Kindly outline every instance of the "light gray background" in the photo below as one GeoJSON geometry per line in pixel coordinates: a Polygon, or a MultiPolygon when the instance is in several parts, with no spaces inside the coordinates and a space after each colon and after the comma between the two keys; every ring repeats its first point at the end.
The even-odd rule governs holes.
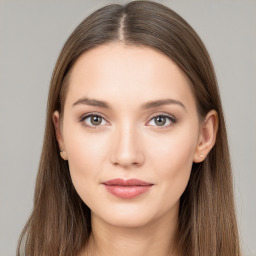
{"type": "MultiPolygon", "coordinates": [[[[59,52],[67,37],[83,18],[93,11],[107,3],[124,3],[125,1],[9,1],[1,1],[0,10],[0,135],[0,256],[14,256],[18,237],[31,211],[35,181],[42,143],[44,129],[46,104],[49,82],[54,65],[59,52]]],[[[256,1],[189,1],[177,1],[159,1],[174,9],[194,27],[206,45],[214,63],[219,83],[228,130],[234,175],[238,219],[244,255],[249,256],[256,256],[256,108],[256,77],[256,1]]]]}

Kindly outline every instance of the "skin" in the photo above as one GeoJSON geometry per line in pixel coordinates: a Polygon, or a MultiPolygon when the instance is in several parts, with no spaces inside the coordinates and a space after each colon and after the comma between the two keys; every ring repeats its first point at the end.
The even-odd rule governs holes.
{"type": "Polygon", "coordinates": [[[178,221],[179,200],[187,185],[193,162],[202,162],[215,143],[217,127],[217,113],[213,110],[208,113],[203,122],[199,121],[195,99],[191,90],[190,82],[186,76],[173,61],[161,53],[149,47],[128,46],[122,43],[111,43],[99,46],[81,55],[73,67],[69,82],[69,86],[65,102],[63,120],[59,119],[59,114],[56,110],[53,115],[53,120],[56,130],[56,136],[60,146],[62,158],[68,161],[72,180],[79,195],[91,210],[93,234],[85,250],[81,255],[88,255],[93,251],[98,255],[156,255],[161,256],[176,255],[174,239],[178,221]],[[150,190],[132,199],[121,199],[113,195],[106,190],[102,182],[119,177],[125,179],[136,178],[153,184],[150,190]],[[167,98],[177,101],[183,104],[172,103],[148,109],[141,109],[142,105],[147,102],[167,98]],[[108,109],[97,106],[90,106],[78,101],[84,97],[106,101],[112,108],[108,109]],[[92,112],[96,115],[102,115],[102,122],[97,126],[90,117],[80,121],[84,114],[92,112]],[[177,121],[166,118],[162,126],[157,123],[155,115],[168,114],[177,121]]]}

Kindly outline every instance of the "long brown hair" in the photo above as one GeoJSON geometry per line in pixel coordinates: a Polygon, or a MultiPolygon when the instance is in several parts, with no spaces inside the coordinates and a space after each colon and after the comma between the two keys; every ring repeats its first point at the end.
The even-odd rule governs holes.
{"type": "Polygon", "coordinates": [[[52,120],[52,114],[57,109],[62,116],[70,71],[78,57],[86,51],[104,43],[122,41],[127,44],[152,47],[170,57],[180,67],[190,80],[197,104],[198,114],[202,118],[212,109],[217,111],[219,119],[219,127],[215,145],[202,164],[193,164],[191,175],[188,185],[180,200],[179,223],[177,238],[180,255],[201,256],[240,256],[240,251],[238,233],[234,205],[232,178],[228,145],[224,118],[217,83],[213,66],[207,51],[199,37],[187,22],[172,10],[158,3],[149,1],[133,1],[125,5],[114,4],[106,6],[96,11],[89,16],[75,29],[66,42],[58,58],[52,77],[48,99],[47,118],[43,146],[35,190],[33,211],[21,235],[17,251],[17,255],[32,256],[66,256],[77,255],[87,242],[91,232],[90,210],[80,198],[74,188],[70,176],[68,163],[59,156],[59,149],[52,120]]]}

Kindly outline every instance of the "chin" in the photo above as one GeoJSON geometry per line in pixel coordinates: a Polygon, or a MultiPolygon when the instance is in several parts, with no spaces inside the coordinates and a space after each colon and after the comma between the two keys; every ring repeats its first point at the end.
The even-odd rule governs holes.
{"type": "Polygon", "coordinates": [[[113,226],[127,228],[136,228],[145,226],[151,222],[153,220],[150,218],[145,217],[147,216],[140,216],[122,215],[124,214],[120,215],[115,214],[115,215],[110,216],[107,218],[108,216],[104,216],[104,221],[108,223],[113,226]]]}
{"type": "Polygon", "coordinates": [[[104,222],[109,224],[113,226],[132,228],[145,226],[146,225],[152,221],[153,221],[155,214],[148,209],[139,209],[140,207],[131,206],[131,204],[125,207],[120,206],[116,207],[110,207],[107,209],[102,210],[98,211],[92,211],[92,219],[93,217],[99,218],[104,222]]]}

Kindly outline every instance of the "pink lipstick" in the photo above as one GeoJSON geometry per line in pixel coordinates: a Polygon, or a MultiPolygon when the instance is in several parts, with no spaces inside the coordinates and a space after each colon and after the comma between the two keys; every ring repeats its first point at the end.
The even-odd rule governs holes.
{"type": "Polygon", "coordinates": [[[151,188],[153,184],[143,181],[136,179],[130,179],[126,180],[122,179],[115,179],[104,182],[103,183],[107,190],[108,191],[112,194],[120,198],[124,199],[128,199],[133,198],[140,195],[141,194],[147,192],[151,188]]]}

